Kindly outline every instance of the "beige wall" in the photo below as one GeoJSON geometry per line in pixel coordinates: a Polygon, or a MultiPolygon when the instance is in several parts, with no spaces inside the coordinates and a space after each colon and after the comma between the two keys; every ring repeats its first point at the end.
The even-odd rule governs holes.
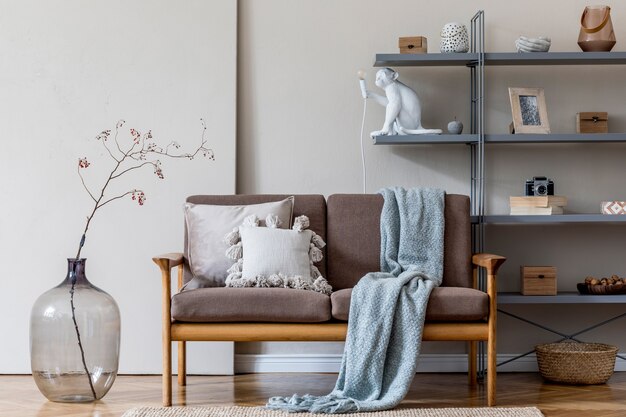
{"type": "MultiPolygon", "coordinates": [[[[241,0],[239,15],[238,156],[238,193],[294,192],[313,193],[362,192],[359,134],[363,105],[355,72],[361,68],[367,70],[369,87],[375,90],[373,60],[376,52],[396,52],[398,36],[422,35],[428,38],[430,52],[438,52],[440,28],[453,20],[469,25],[469,20],[477,9],[485,9],[487,51],[514,51],[514,41],[519,35],[552,37],[552,51],[575,51],[581,13],[588,0],[536,1],[425,1],[391,0],[384,2],[345,1],[241,0]]],[[[570,212],[596,212],[603,199],[626,199],[626,188],[623,158],[626,153],[626,145],[500,145],[487,148],[487,174],[488,212],[507,213],[509,195],[520,194],[525,177],[547,175],[555,180],[558,193],[570,197],[570,212]]],[[[623,67],[587,67],[530,67],[488,68],[487,73],[487,128],[490,133],[505,133],[511,118],[507,90],[508,86],[544,87],[552,132],[575,132],[574,114],[578,111],[609,111],[611,132],[626,131],[626,74],[623,67]]],[[[626,274],[623,237],[626,226],[489,226],[487,249],[510,257],[502,272],[501,289],[517,291],[519,265],[548,264],[559,267],[559,290],[574,290],[575,283],[589,274],[626,274]]],[[[385,186],[439,186],[452,193],[469,193],[469,151],[465,145],[425,146],[373,146],[367,138],[368,193],[385,186]]],[[[424,106],[423,120],[426,127],[443,127],[456,116],[469,128],[469,71],[464,68],[400,68],[401,79],[418,91],[424,106]]],[[[553,326],[573,330],[594,319],[604,319],[623,309],[613,306],[578,306],[542,308],[527,305],[514,310],[543,318],[553,326]]],[[[552,336],[504,318],[500,319],[500,353],[525,352],[534,342],[552,340],[552,336]]],[[[312,352],[341,352],[341,345],[239,345],[239,353],[312,352]]],[[[626,8],[619,2],[610,2],[618,42],[615,51],[626,50],[626,8]]],[[[587,339],[617,342],[626,350],[623,322],[616,322],[602,331],[594,331],[587,339]]],[[[365,132],[381,128],[383,109],[370,101],[365,132]]],[[[438,344],[426,351],[450,350],[438,344]]]]}
{"type": "MultiPolygon", "coordinates": [[[[176,139],[186,151],[199,144],[202,128],[199,118],[205,117],[210,133],[208,145],[215,150],[216,160],[163,160],[164,181],[159,180],[149,168],[132,172],[110,184],[117,194],[136,187],[144,190],[148,199],[141,208],[128,198],[99,209],[91,225],[82,255],[87,258],[87,275],[92,283],[110,293],[119,304],[122,320],[120,373],[161,373],[161,289],[159,269],[151,262],[151,256],[182,249],[183,223],[182,203],[189,194],[231,193],[235,190],[236,4],[230,0],[177,2],[173,0],[129,0],[1,1],[0,6],[0,145],[0,262],[5,268],[0,284],[0,328],[3,334],[0,361],[0,373],[30,373],[29,340],[29,318],[32,305],[40,294],[61,282],[66,275],[66,258],[74,256],[92,203],[82,188],[76,172],[78,158],[87,156],[91,164],[84,177],[93,191],[100,188],[113,163],[95,136],[104,129],[113,129],[118,119],[126,119],[124,143],[130,141],[127,128],[151,129],[157,142],[164,145],[176,139]]],[[[191,345],[189,366],[192,373],[231,372],[232,343],[219,346],[202,343],[191,345]]]]}

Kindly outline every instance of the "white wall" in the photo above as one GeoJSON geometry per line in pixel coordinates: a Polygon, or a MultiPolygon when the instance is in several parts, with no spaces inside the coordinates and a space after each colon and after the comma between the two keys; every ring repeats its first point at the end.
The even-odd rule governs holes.
{"type": "MultiPolygon", "coordinates": [[[[426,1],[392,0],[380,2],[317,0],[240,0],[239,49],[238,193],[290,192],[330,194],[340,192],[362,192],[359,134],[363,106],[356,76],[357,69],[367,69],[369,86],[373,89],[375,69],[371,67],[376,53],[397,51],[398,36],[427,36],[430,52],[438,52],[440,28],[447,22],[457,21],[466,24],[478,9],[485,9],[487,51],[513,52],[516,37],[546,35],[552,38],[552,51],[576,51],[580,16],[588,0],[525,1],[426,1]]],[[[558,193],[569,197],[572,212],[597,212],[603,199],[626,199],[623,159],[626,149],[626,145],[500,145],[487,148],[487,173],[488,213],[506,213],[509,196],[521,193],[524,180],[534,175],[547,175],[555,180],[558,193]]],[[[626,131],[626,80],[623,67],[588,67],[528,67],[487,69],[487,128],[490,133],[506,133],[511,118],[507,87],[544,87],[552,132],[574,132],[576,111],[609,111],[611,132],[626,131]]],[[[548,264],[559,267],[559,290],[575,290],[575,283],[590,274],[625,274],[623,226],[581,226],[519,227],[489,227],[487,249],[510,257],[502,270],[501,290],[519,290],[519,265],[548,264]]],[[[452,193],[469,193],[469,149],[463,145],[425,146],[375,146],[367,139],[368,193],[389,185],[441,187],[452,193]]],[[[464,68],[399,68],[401,79],[419,92],[424,108],[424,126],[442,128],[456,116],[469,128],[469,71],[464,68]]],[[[573,331],[595,320],[607,319],[622,309],[618,306],[524,307],[515,308],[562,330],[573,331]]],[[[553,336],[502,317],[499,328],[499,353],[527,352],[534,342],[552,340],[553,336]]],[[[238,353],[261,354],[306,353],[341,353],[341,344],[251,344],[237,346],[238,353]]],[[[626,50],[626,9],[621,2],[612,1],[612,19],[617,37],[616,51],[626,50]]],[[[623,321],[586,335],[586,339],[616,343],[626,350],[623,321]]],[[[365,132],[381,129],[384,109],[370,101],[365,132]]],[[[450,352],[450,344],[433,343],[427,345],[425,352],[450,352]]]]}
{"type": "MultiPolygon", "coordinates": [[[[235,1],[93,1],[4,1],[0,1],[0,145],[0,191],[0,257],[5,269],[0,285],[0,327],[4,336],[0,348],[0,373],[30,373],[28,334],[30,309],[38,295],[62,281],[66,273],[66,258],[74,256],[87,214],[91,208],[90,199],[82,189],[76,172],[77,158],[87,156],[93,164],[85,174],[95,189],[103,180],[99,167],[111,162],[94,136],[104,129],[113,128],[118,119],[125,119],[128,127],[151,131],[161,143],[176,140],[187,150],[200,143],[201,116],[207,121],[209,144],[214,150],[217,160],[163,160],[164,181],[159,181],[150,169],[120,180],[123,190],[136,187],[144,189],[148,198],[143,208],[126,199],[104,207],[94,218],[83,254],[87,259],[87,278],[108,292],[118,301],[122,316],[121,373],[161,373],[160,273],[150,258],[160,253],[182,250],[182,203],[188,194],[234,193],[235,173],[236,7],[235,1]]],[[[211,361],[225,364],[221,372],[230,372],[229,361],[214,360],[215,351],[197,344],[190,351],[190,372],[209,372],[211,361]]]]}

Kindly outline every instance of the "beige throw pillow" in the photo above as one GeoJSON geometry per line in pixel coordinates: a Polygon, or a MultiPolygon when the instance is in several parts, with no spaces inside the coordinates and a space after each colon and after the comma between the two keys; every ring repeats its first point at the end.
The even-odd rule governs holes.
{"type": "Polygon", "coordinates": [[[292,218],[294,197],[289,197],[281,201],[258,204],[232,206],[197,204],[188,203],[184,205],[185,218],[187,229],[187,240],[188,244],[186,257],[189,261],[191,271],[194,276],[193,280],[187,284],[186,289],[209,287],[224,286],[228,268],[232,265],[232,261],[226,257],[225,252],[228,248],[228,244],[223,241],[224,235],[239,227],[247,216],[254,215],[264,218],[271,213],[276,215],[280,220],[280,227],[287,228],[291,225],[292,218]]]}

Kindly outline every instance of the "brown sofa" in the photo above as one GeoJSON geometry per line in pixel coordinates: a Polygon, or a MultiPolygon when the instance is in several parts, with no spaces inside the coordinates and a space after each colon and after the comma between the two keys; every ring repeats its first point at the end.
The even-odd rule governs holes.
{"type": "MultiPolygon", "coordinates": [[[[185,385],[185,342],[190,341],[338,341],[345,340],[352,288],[364,274],[380,270],[380,216],[383,203],[382,195],[338,194],[329,196],[327,202],[322,195],[295,195],[293,217],[305,214],[310,218],[310,228],[327,241],[324,258],[318,267],[334,288],[331,297],[316,292],[281,288],[229,288],[223,287],[203,288],[179,292],[171,298],[171,269],[178,265],[178,290],[192,278],[185,258],[181,252],[152,258],[162,271],[163,299],[163,405],[171,406],[171,341],[178,341],[178,385],[185,385]]],[[[469,197],[448,194],[445,203],[444,273],[442,286],[434,290],[429,301],[423,340],[468,341],[469,384],[476,384],[476,341],[487,341],[487,404],[495,406],[496,374],[496,272],[506,258],[487,254],[472,255],[469,197]],[[486,268],[488,289],[486,293],[475,289],[477,267],[486,268]]],[[[194,204],[239,205],[282,200],[286,195],[232,195],[228,196],[192,196],[186,200],[194,204]]]]}

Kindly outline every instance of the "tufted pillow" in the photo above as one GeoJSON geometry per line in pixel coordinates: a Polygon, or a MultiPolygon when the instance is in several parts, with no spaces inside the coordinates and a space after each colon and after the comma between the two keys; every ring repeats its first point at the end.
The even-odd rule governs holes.
{"type": "Polygon", "coordinates": [[[227,273],[226,271],[233,262],[223,254],[228,247],[223,241],[224,234],[238,227],[245,218],[253,214],[264,217],[273,212],[287,228],[291,222],[294,197],[289,197],[281,201],[257,204],[234,206],[199,204],[186,203],[184,206],[185,218],[187,229],[188,247],[186,256],[189,261],[191,271],[194,277],[184,288],[189,289],[208,287],[224,286],[227,273]]]}
{"type": "Polygon", "coordinates": [[[326,244],[317,234],[310,230],[305,230],[310,222],[306,216],[300,216],[296,219],[292,230],[278,229],[280,222],[276,216],[269,215],[266,220],[267,227],[260,227],[260,221],[254,216],[247,217],[243,225],[225,237],[225,241],[231,245],[225,254],[236,262],[228,271],[229,275],[226,279],[226,287],[277,287],[312,290],[326,294],[333,292],[331,287],[314,264],[322,260],[322,249],[326,244]]]}

